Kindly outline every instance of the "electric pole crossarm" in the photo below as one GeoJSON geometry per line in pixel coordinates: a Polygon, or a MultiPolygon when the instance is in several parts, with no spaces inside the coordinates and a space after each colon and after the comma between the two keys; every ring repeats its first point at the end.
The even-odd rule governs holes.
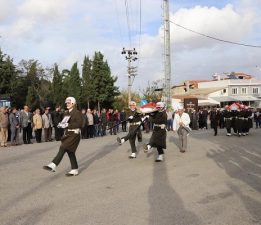
{"type": "Polygon", "coordinates": [[[139,59],[135,56],[138,54],[135,48],[131,49],[128,50],[128,49],[123,48],[122,52],[120,53],[126,55],[125,59],[128,60],[128,65],[127,69],[128,75],[128,102],[132,101],[131,100],[131,89],[133,81],[132,82],[131,77],[137,76],[136,75],[136,67],[131,66],[131,62],[133,61],[137,61],[135,60],[139,59]]]}

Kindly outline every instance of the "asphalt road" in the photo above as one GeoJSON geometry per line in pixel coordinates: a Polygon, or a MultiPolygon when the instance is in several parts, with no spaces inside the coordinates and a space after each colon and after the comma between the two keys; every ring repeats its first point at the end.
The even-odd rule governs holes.
{"type": "MultiPolygon", "coordinates": [[[[261,129],[252,129],[249,136],[240,138],[235,136],[225,137],[225,130],[219,130],[218,136],[213,136],[213,130],[199,131],[193,131],[189,137],[189,144],[188,151],[184,154],[180,153],[177,146],[178,141],[177,136],[169,131],[167,138],[167,148],[164,162],[158,163],[154,162],[156,150],[147,155],[143,153],[142,144],[138,143],[139,153],[137,159],[128,159],[130,149],[129,142],[119,146],[116,142],[116,136],[112,135],[92,139],[82,140],[77,151],[77,156],[80,168],[79,176],[66,178],[65,173],[71,168],[66,154],[55,174],[44,170],[42,166],[48,163],[57,153],[59,146],[59,142],[52,142],[4,148],[0,148],[0,225],[7,225],[168,225],[256,225],[261,223],[261,129]]],[[[147,141],[151,134],[143,134],[143,142],[147,141]]]]}

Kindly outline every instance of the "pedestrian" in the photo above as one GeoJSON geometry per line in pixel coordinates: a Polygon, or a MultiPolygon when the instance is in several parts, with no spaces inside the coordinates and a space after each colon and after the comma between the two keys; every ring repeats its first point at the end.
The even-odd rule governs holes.
{"type": "Polygon", "coordinates": [[[221,111],[217,110],[217,107],[213,107],[211,111],[210,112],[210,116],[211,128],[215,129],[214,130],[214,136],[217,136],[217,128],[219,123],[220,117],[220,112],[221,111]]]}
{"type": "Polygon", "coordinates": [[[63,129],[57,127],[58,125],[62,120],[63,114],[62,116],[61,110],[61,106],[57,106],[55,110],[51,115],[52,115],[52,120],[55,133],[55,139],[56,141],[60,141],[63,133],[63,129]]]}
{"type": "Polygon", "coordinates": [[[51,114],[49,112],[49,108],[46,108],[44,114],[42,115],[43,125],[44,132],[45,142],[52,141],[52,130],[53,124],[51,114]]]}
{"type": "Polygon", "coordinates": [[[163,149],[166,149],[166,135],[167,137],[166,126],[168,117],[165,108],[165,103],[161,102],[156,102],[156,107],[157,111],[150,113],[149,116],[150,119],[154,125],[152,135],[149,141],[149,143],[144,145],[144,151],[145,153],[149,151],[153,147],[157,148],[158,154],[157,158],[156,158],[155,162],[159,162],[163,161],[164,151],[163,149]]]}
{"type": "Polygon", "coordinates": [[[87,110],[83,109],[81,111],[83,123],[82,122],[81,133],[81,137],[82,139],[86,139],[87,137],[87,121],[88,123],[87,118],[86,111],[87,110]]]}
{"type": "Polygon", "coordinates": [[[1,107],[0,110],[0,143],[1,147],[7,147],[8,132],[9,120],[8,114],[6,108],[7,107],[1,107]]]}
{"type": "Polygon", "coordinates": [[[101,112],[100,119],[101,125],[100,123],[101,129],[101,136],[105,136],[106,134],[107,120],[106,114],[106,110],[104,107],[101,112]]]}
{"type": "Polygon", "coordinates": [[[73,97],[67,97],[65,101],[68,111],[64,116],[63,121],[58,126],[65,129],[65,132],[63,138],[62,136],[60,148],[58,153],[55,157],[52,162],[45,166],[43,168],[49,171],[51,171],[55,172],[57,166],[58,166],[62,159],[65,153],[67,153],[70,160],[71,166],[71,170],[65,175],[68,176],[77,176],[79,173],[78,169],[78,165],[75,153],[79,144],[81,137],[80,133],[83,121],[82,122],[82,117],[81,112],[77,110],[76,101],[77,100],[73,97]]]}
{"type": "Polygon", "coordinates": [[[174,129],[172,127],[173,123],[173,119],[172,118],[173,114],[172,110],[168,108],[166,111],[167,117],[167,124],[166,122],[167,126],[167,130],[170,131],[174,129]]]}
{"type": "Polygon", "coordinates": [[[189,126],[190,122],[190,118],[188,114],[185,111],[184,113],[184,109],[181,105],[180,107],[179,105],[177,113],[175,115],[173,123],[173,131],[177,133],[179,137],[180,143],[180,151],[181,153],[185,153],[187,150],[187,138],[190,131],[190,127],[189,126]]]}
{"type": "Polygon", "coordinates": [[[127,112],[127,116],[129,124],[129,131],[127,135],[121,138],[119,137],[118,136],[117,141],[120,145],[128,140],[130,140],[129,141],[131,148],[131,155],[128,157],[131,159],[136,158],[137,149],[135,144],[136,138],[137,136],[138,142],[141,142],[142,140],[142,135],[140,129],[141,121],[142,123],[141,117],[141,113],[137,111],[136,103],[135,101],[131,101],[130,103],[129,101],[129,112],[127,112]]]}
{"type": "Polygon", "coordinates": [[[19,144],[19,121],[17,113],[17,109],[15,107],[11,109],[11,112],[9,116],[9,121],[11,133],[11,137],[10,142],[11,140],[11,145],[14,146],[19,144]]]}
{"type": "Polygon", "coordinates": [[[37,143],[41,143],[42,131],[43,126],[43,122],[42,118],[40,114],[40,110],[39,108],[35,110],[35,115],[33,117],[33,129],[35,133],[35,138],[37,143]]]}
{"type": "Polygon", "coordinates": [[[32,114],[29,110],[29,107],[26,105],[25,104],[23,111],[21,111],[20,116],[20,126],[22,127],[23,131],[23,140],[24,144],[32,144],[31,140],[32,136],[32,119],[33,115],[32,114]]]}
{"type": "Polygon", "coordinates": [[[126,118],[126,113],[124,109],[122,109],[122,111],[120,113],[120,120],[122,127],[122,131],[125,132],[127,131],[126,128],[127,123],[126,118]]]}

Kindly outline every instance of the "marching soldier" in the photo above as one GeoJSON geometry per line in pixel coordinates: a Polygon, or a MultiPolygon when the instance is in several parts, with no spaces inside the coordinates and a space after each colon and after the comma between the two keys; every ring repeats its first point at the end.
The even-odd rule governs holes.
{"type": "Polygon", "coordinates": [[[235,121],[236,131],[237,129],[237,134],[239,137],[242,136],[242,130],[244,122],[244,114],[245,114],[243,110],[242,110],[244,106],[242,105],[240,105],[240,107],[238,109],[237,117],[235,121]]]}
{"type": "Polygon", "coordinates": [[[128,157],[131,159],[136,158],[136,155],[137,151],[135,143],[136,137],[138,138],[138,142],[141,142],[142,140],[142,135],[140,129],[141,121],[142,123],[141,117],[141,113],[139,113],[136,106],[136,102],[132,101],[130,102],[129,103],[129,107],[130,111],[128,113],[127,111],[127,116],[129,124],[129,131],[127,135],[121,138],[119,137],[118,136],[117,141],[120,145],[128,140],[130,140],[129,141],[131,148],[131,155],[128,157]]]}
{"type": "Polygon", "coordinates": [[[224,114],[225,128],[226,126],[227,134],[225,135],[230,136],[231,136],[232,119],[232,111],[231,113],[230,109],[228,105],[225,106],[224,114]]]}
{"type": "Polygon", "coordinates": [[[65,129],[65,131],[64,135],[61,139],[61,145],[58,153],[51,163],[43,167],[43,169],[54,172],[61,161],[65,153],[67,153],[69,157],[71,164],[71,171],[66,174],[66,176],[77,176],[78,174],[78,166],[76,157],[75,153],[80,141],[81,137],[80,132],[82,125],[83,122],[81,112],[77,110],[76,105],[76,101],[74,97],[67,97],[65,101],[68,111],[65,115],[61,123],[57,126],[65,129]]]}
{"type": "Polygon", "coordinates": [[[158,155],[155,161],[155,162],[159,162],[163,161],[164,151],[163,149],[166,149],[166,135],[167,114],[165,108],[165,104],[162,102],[158,102],[157,104],[156,102],[156,107],[157,111],[151,113],[149,117],[150,117],[151,122],[154,124],[153,128],[153,132],[151,137],[149,143],[144,145],[144,151],[145,153],[153,147],[157,147],[158,155]]]}

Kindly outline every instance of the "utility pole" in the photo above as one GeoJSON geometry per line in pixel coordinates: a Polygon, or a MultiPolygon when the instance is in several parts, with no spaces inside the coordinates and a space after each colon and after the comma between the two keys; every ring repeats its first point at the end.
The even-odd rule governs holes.
{"type": "Polygon", "coordinates": [[[167,105],[170,105],[171,103],[171,59],[170,53],[171,55],[170,44],[170,33],[169,14],[169,0],[163,0],[164,21],[164,75],[165,79],[164,90],[163,94],[167,105]]]}
{"type": "Polygon", "coordinates": [[[132,101],[131,100],[131,90],[132,82],[131,77],[136,75],[136,67],[131,66],[131,62],[134,61],[136,61],[138,58],[135,56],[138,54],[136,50],[135,49],[135,48],[127,50],[128,49],[123,48],[122,52],[120,53],[126,55],[125,59],[128,60],[128,66],[127,70],[128,74],[128,102],[132,101]]]}

